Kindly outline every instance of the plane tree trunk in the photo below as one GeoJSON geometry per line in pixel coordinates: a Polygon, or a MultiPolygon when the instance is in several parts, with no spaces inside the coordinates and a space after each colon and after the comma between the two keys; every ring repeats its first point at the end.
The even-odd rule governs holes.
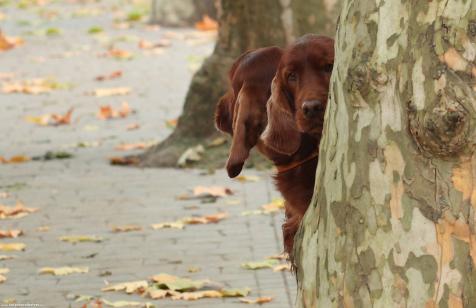
{"type": "MultiPolygon", "coordinates": [[[[216,135],[213,118],[215,105],[221,95],[225,93],[227,82],[227,73],[234,59],[247,50],[271,45],[285,46],[291,42],[297,37],[310,32],[333,35],[338,5],[338,0],[262,0],[258,1],[240,0],[220,0],[218,6],[219,16],[219,29],[217,42],[213,54],[205,60],[201,68],[194,76],[185,100],[183,112],[173,133],[164,141],[150,149],[141,156],[141,166],[175,166],[180,155],[189,147],[206,143],[206,139],[216,135]]],[[[225,146],[221,148],[214,148],[206,151],[204,161],[210,162],[216,166],[221,166],[226,156],[227,151],[225,146]]]]}
{"type": "Polygon", "coordinates": [[[476,118],[476,62],[476,0],[448,0],[418,1],[403,0],[357,1],[345,0],[336,36],[336,56],[324,134],[321,145],[314,197],[295,240],[295,258],[297,262],[298,294],[296,307],[476,307],[476,118]]]}

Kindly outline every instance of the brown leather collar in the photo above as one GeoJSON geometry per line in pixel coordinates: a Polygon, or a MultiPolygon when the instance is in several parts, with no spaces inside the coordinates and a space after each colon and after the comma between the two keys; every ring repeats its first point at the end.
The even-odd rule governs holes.
{"type": "Polygon", "coordinates": [[[313,159],[318,157],[318,153],[315,153],[311,155],[300,161],[294,162],[288,164],[282,165],[278,165],[276,166],[277,170],[277,173],[280,174],[287,172],[302,165],[307,162],[313,159]]]}

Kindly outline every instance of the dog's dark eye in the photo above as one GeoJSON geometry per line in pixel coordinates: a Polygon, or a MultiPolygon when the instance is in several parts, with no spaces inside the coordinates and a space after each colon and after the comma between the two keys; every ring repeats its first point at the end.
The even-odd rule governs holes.
{"type": "Polygon", "coordinates": [[[332,72],[333,68],[333,64],[329,64],[324,66],[324,71],[330,73],[332,72]]]}
{"type": "Polygon", "coordinates": [[[288,82],[296,82],[298,77],[296,73],[292,72],[288,74],[287,78],[288,82]]]}

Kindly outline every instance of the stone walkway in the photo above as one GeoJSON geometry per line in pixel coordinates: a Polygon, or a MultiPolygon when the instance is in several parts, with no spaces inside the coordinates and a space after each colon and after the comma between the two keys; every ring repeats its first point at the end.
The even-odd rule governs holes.
{"type": "Polygon", "coordinates": [[[284,214],[243,216],[241,212],[255,210],[279,196],[275,191],[269,173],[245,172],[246,175],[259,175],[258,182],[231,181],[221,169],[210,176],[198,170],[140,169],[109,166],[108,157],[125,155],[113,148],[122,143],[159,141],[172,132],[165,123],[179,115],[192,71],[213,49],[213,36],[188,29],[152,29],[141,23],[132,24],[129,29],[116,29],[113,21],[127,18],[127,13],[143,9],[135,7],[141,1],[69,1],[65,0],[19,8],[14,0],[0,7],[0,28],[7,36],[21,36],[26,44],[0,54],[0,84],[19,80],[48,77],[73,87],[41,95],[9,94],[0,93],[0,156],[7,158],[17,155],[38,156],[48,151],[67,151],[75,156],[69,160],[33,161],[20,164],[0,164],[0,204],[13,205],[18,201],[40,210],[23,218],[0,220],[0,229],[22,229],[25,235],[15,239],[0,239],[0,244],[18,242],[26,244],[26,250],[18,252],[0,251],[0,255],[16,255],[14,260],[0,261],[0,268],[8,268],[7,279],[0,287],[0,303],[9,302],[39,304],[45,307],[83,307],[73,299],[80,294],[113,300],[151,302],[157,307],[245,307],[235,298],[190,301],[152,300],[117,292],[100,292],[105,285],[146,279],[154,274],[165,273],[195,279],[211,279],[233,288],[249,287],[252,291],[250,297],[271,296],[274,300],[263,307],[292,307],[295,291],[294,277],[288,272],[274,272],[270,269],[253,271],[242,269],[239,264],[249,261],[258,261],[281,252],[280,227],[284,214]],[[180,219],[187,216],[212,214],[226,211],[230,217],[216,224],[188,226],[184,229],[152,230],[150,224],[180,219]],[[175,198],[198,185],[219,185],[231,188],[235,194],[212,203],[201,203],[197,200],[182,201],[175,198]],[[74,108],[71,124],[62,126],[39,126],[25,121],[25,117],[54,113],[64,114],[70,107],[74,108]],[[125,100],[136,113],[122,119],[103,121],[95,115],[103,104],[118,109],[125,100]],[[38,275],[40,267],[89,266],[89,273],[63,276],[38,275]],[[132,91],[129,96],[96,97],[88,94],[96,88],[130,87],[132,91]],[[95,235],[103,238],[103,242],[71,244],[59,241],[59,237],[70,235],[95,235]],[[112,46],[133,53],[132,60],[116,60],[102,55],[112,46]],[[172,46],[153,51],[137,48],[141,39],[153,42],[168,39],[172,46]],[[144,227],[141,232],[111,233],[112,226],[135,224],[144,227]],[[96,76],[118,71],[124,72],[122,78],[101,82],[94,81],[96,76]],[[104,33],[97,35],[87,34],[91,28],[102,28],[104,33]],[[136,123],[141,124],[139,129],[128,131],[127,126],[136,123]],[[196,274],[188,272],[191,267],[201,268],[196,274]],[[48,33],[60,31],[60,35],[44,35],[48,33]],[[49,231],[38,231],[48,225],[49,231]],[[13,73],[9,80],[4,73],[13,73]],[[90,147],[77,147],[81,143],[90,147]]]}

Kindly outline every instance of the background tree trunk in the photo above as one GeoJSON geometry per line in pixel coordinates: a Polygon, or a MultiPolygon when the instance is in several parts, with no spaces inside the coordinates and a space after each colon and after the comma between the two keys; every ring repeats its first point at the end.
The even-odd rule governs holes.
{"type": "MultiPolygon", "coordinates": [[[[227,82],[227,73],[234,59],[247,50],[267,46],[284,46],[291,42],[300,35],[311,32],[325,34],[333,33],[336,16],[338,0],[262,0],[258,1],[238,0],[221,0],[219,7],[219,29],[218,38],[214,52],[203,64],[201,68],[193,78],[185,102],[183,112],[179,119],[175,131],[163,142],[147,151],[142,157],[142,166],[176,166],[177,160],[186,149],[199,143],[203,144],[207,138],[216,134],[213,118],[215,105],[221,95],[225,93],[227,82]]],[[[212,162],[215,166],[223,164],[227,152],[226,147],[207,150],[204,159],[212,162]]]]}
{"type": "Polygon", "coordinates": [[[328,106],[324,136],[321,144],[315,195],[295,240],[295,256],[298,263],[298,307],[476,307],[476,161],[475,146],[476,102],[475,98],[476,16],[476,1],[448,0],[418,1],[400,0],[363,1],[345,0],[338,28],[336,46],[336,62],[334,68],[330,101],[328,106]]]}
{"type": "Polygon", "coordinates": [[[188,26],[192,26],[206,15],[215,19],[217,18],[216,0],[151,0],[151,17],[150,22],[159,24],[165,26],[179,27],[188,26]]]}

